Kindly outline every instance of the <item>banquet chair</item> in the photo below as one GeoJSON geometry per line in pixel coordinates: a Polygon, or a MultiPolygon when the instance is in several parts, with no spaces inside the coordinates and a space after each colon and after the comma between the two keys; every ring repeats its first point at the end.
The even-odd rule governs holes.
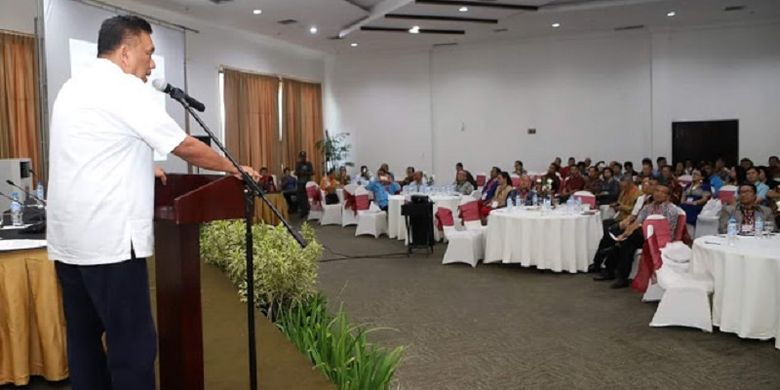
{"type": "MultiPolygon", "coordinates": [[[[322,204],[322,215],[320,219],[320,225],[340,225],[342,222],[342,210],[343,206],[341,202],[334,204],[322,204]]],[[[322,200],[325,198],[325,192],[321,191],[322,200]]]]}
{"type": "Polygon", "coordinates": [[[370,234],[377,238],[383,234],[387,234],[388,230],[387,213],[379,208],[374,202],[370,202],[369,206],[364,209],[362,207],[368,199],[369,191],[362,187],[358,187],[355,192],[356,202],[358,206],[357,217],[357,226],[355,236],[366,235],[370,234]]]}
{"type": "Polygon", "coordinates": [[[607,220],[611,219],[615,217],[616,213],[615,209],[613,208],[609,205],[602,205],[598,207],[600,208],[599,209],[602,220],[607,220]]]}
{"type": "Polygon", "coordinates": [[[477,188],[480,189],[484,186],[487,180],[487,175],[484,173],[478,173],[476,176],[476,178],[477,188]]]}
{"type": "Polygon", "coordinates": [[[512,174],[510,175],[511,183],[512,187],[513,187],[517,188],[520,184],[520,176],[516,174],[512,174]]]}
{"type": "Polygon", "coordinates": [[[723,205],[719,199],[710,199],[707,203],[697,218],[695,230],[695,238],[707,235],[718,235],[719,219],[719,215],[723,205]]]}
{"type": "Polygon", "coordinates": [[[476,200],[480,200],[482,197],[482,190],[478,189],[476,189],[471,193],[471,197],[476,200]]]}
{"type": "MultiPolygon", "coordinates": [[[[357,218],[357,213],[359,209],[356,195],[356,189],[359,187],[355,184],[350,184],[345,186],[343,192],[344,199],[342,207],[342,215],[341,224],[343,228],[350,225],[355,225],[358,223],[357,218]]],[[[367,194],[363,198],[364,210],[369,208],[369,200],[367,194]]]]}
{"type": "Polygon", "coordinates": [[[442,224],[444,237],[449,242],[441,264],[448,264],[458,262],[469,264],[473,267],[476,267],[479,260],[484,258],[484,245],[481,231],[472,229],[458,230],[455,225],[452,211],[445,207],[439,207],[436,214],[437,223],[442,224]]]}
{"type": "Polygon", "coordinates": [[[471,199],[467,197],[462,197],[458,208],[460,217],[465,230],[479,232],[482,243],[483,251],[486,246],[487,238],[486,229],[487,231],[487,226],[483,226],[479,210],[479,201],[471,199]]]}
{"type": "Polygon", "coordinates": [[[665,292],[650,323],[650,327],[681,326],[697,328],[707,332],[712,332],[712,320],[709,294],[713,292],[714,282],[708,275],[680,272],[668,264],[664,263],[661,268],[656,271],[656,276],[658,283],[665,292]]]}
{"type": "Polygon", "coordinates": [[[733,203],[736,199],[736,194],[738,189],[737,186],[731,185],[723,185],[718,192],[718,199],[721,201],[723,205],[729,205],[733,203]]]}
{"type": "MultiPolygon", "coordinates": [[[[653,278],[655,270],[662,266],[662,259],[660,250],[666,246],[672,239],[672,233],[668,222],[664,216],[660,215],[649,215],[645,221],[642,228],[646,245],[644,245],[640,256],[649,256],[644,261],[650,261],[650,264],[640,264],[640,266],[650,267],[648,285],[642,298],[642,302],[652,302],[661,300],[664,291],[653,278]]],[[[644,260],[640,258],[640,262],[644,260]]]]}
{"type": "Polygon", "coordinates": [[[596,199],[595,195],[588,191],[577,191],[572,195],[575,199],[579,199],[583,205],[588,205],[591,210],[597,209],[596,203],[596,199]]]}
{"type": "Polygon", "coordinates": [[[321,220],[323,212],[322,202],[323,198],[320,189],[319,185],[314,181],[310,181],[306,183],[306,188],[307,196],[310,208],[309,213],[307,220],[321,220]]]}

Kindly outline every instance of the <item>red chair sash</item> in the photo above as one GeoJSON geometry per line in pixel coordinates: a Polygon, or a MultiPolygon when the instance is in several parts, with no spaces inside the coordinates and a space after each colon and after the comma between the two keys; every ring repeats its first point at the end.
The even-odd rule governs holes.
{"type": "Polygon", "coordinates": [[[368,210],[370,206],[370,203],[368,194],[364,194],[362,195],[356,195],[355,198],[356,209],[359,210],[368,210]]]}
{"type": "Polygon", "coordinates": [[[734,201],[735,195],[736,194],[732,191],[719,191],[718,196],[719,200],[725,205],[730,204],[734,201]]]}
{"type": "Polygon", "coordinates": [[[320,189],[316,186],[310,186],[306,188],[307,194],[308,199],[312,210],[322,210],[322,197],[320,189]]]}
{"type": "Polygon", "coordinates": [[[486,181],[486,175],[477,175],[476,178],[476,182],[478,187],[483,187],[486,181]]]}
{"type": "Polygon", "coordinates": [[[454,226],[454,220],[452,211],[448,208],[444,207],[439,207],[436,213],[437,225],[438,230],[443,230],[443,226],[454,226]]]}
{"type": "Polygon", "coordinates": [[[463,221],[474,221],[481,220],[480,215],[479,205],[476,200],[460,205],[459,208],[460,212],[460,216],[463,221]]]}
{"type": "Polygon", "coordinates": [[[514,187],[518,187],[520,185],[521,179],[520,177],[511,177],[512,186],[514,187]]]}
{"type": "Polygon", "coordinates": [[[343,190],[344,202],[344,209],[351,209],[356,216],[357,212],[357,208],[356,197],[352,194],[345,190],[344,192],[343,190]]]}

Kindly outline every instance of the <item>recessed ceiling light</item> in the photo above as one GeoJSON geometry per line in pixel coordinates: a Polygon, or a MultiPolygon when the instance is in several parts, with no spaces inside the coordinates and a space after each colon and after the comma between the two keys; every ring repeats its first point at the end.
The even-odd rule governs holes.
{"type": "Polygon", "coordinates": [[[561,26],[561,24],[557,22],[556,22],[551,25],[553,28],[557,28],[561,26]]]}
{"type": "Polygon", "coordinates": [[[676,12],[674,11],[670,11],[666,14],[668,17],[672,17],[676,16],[676,12]]]}
{"type": "Polygon", "coordinates": [[[258,15],[262,14],[262,10],[260,9],[255,9],[252,11],[254,15],[258,15]]]}
{"type": "Polygon", "coordinates": [[[349,46],[353,47],[357,47],[358,45],[358,43],[354,42],[349,44],[351,45],[349,46]]]}
{"type": "Polygon", "coordinates": [[[317,34],[318,30],[319,29],[315,26],[311,26],[309,29],[309,32],[312,34],[317,34]]]}
{"type": "Polygon", "coordinates": [[[460,13],[461,12],[468,12],[468,7],[464,6],[463,6],[458,9],[460,13]]]}
{"type": "Polygon", "coordinates": [[[420,33],[419,32],[420,27],[418,26],[413,26],[413,27],[409,29],[409,33],[416,34],[420,33]]]}

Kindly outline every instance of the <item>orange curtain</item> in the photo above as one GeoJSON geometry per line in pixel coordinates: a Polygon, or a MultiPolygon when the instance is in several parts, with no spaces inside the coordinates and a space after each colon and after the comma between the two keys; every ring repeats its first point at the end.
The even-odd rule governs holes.
{"type": "Polygon", "coordinates": [[[0,158],[31,158],[34,170],[45,176],[45,171],[41,166],[41,154],[39,130],[40,126],[38,112],[40,103],[37,92],[38,82],[35,38],[0,32],[0,158]]]}
{"type": "Polygon", "coordinates": [[[281,175],[281,165],[282,157],[278,123],[278,102],[279,80],[273,77],[252,74],[231,70],[224,70],[225,141],[227,149],[234,154],[241,164],[248,165],[258,170],[263,167],[267,167],[271,173],[281,175]]]}
{"type": "Polygon", "coordinates": [[[315,144],[324,138],[322,114],[322,102],[321,85],[316,83],[307,83],[283,78],[284,91],[283,108],[284,118],[283,125],[284,129],[282,139],[283,151],[283,163],[293,170],[300,151],[306,151],[308,158],[312,163],[316,174],[321,174],[324,168],[324,156],[315,144]]]}

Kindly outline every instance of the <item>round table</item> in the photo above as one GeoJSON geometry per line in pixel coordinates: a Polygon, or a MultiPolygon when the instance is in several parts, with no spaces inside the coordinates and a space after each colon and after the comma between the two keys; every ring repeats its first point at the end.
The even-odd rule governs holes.
{"type": "Polygon", "coordinates": [[[760,339],[764,340],[775,338],[775,346],[780,350],[780,235],[774,235],[770,237],[758,238],[747,236],[739,236],[734,246],[729,246],[723,236],[705,236],[694,240],[691,264],[691,272],[710,275],[714,282],[714,289],[712,306],[713,324],[725,332],[735,333],[742,338],[760,339]]]}
{"type": "Polygon", "coordinates": [[[547,269],[557,272],[566,271],[572,273],[580,271],[585,272],[591,263],[603,234],[603,229],[600,213],[574,213],[562,208],[545,212],[536,209],[516,208],[512,210],[506,209],[493,210],[489,215],[486,236],[486,249],[484,262],[520,263],[524,266],[535,266],[539,269],[547,269]]]}
{"type": "MultiPolygon", "coordinates": [[[[401,207],[405,201],[409,199],[412,195],[390,195],[388,201],[388,237],[406,241],[407,237],[405,220],[401,214],[401,207]]],[[[430,199],[434,204],[433,214],[435,214],[439,207],[446,207],[453,211],[453,215],[457,216],[457,208],[461,199],[461,195],[432,194],[434,195],[428,195],[430,199]]],[[[437,242],[441,239],[440,232],[435,227],[435,216],[434,219],[434,237],[437,242]]]]}

